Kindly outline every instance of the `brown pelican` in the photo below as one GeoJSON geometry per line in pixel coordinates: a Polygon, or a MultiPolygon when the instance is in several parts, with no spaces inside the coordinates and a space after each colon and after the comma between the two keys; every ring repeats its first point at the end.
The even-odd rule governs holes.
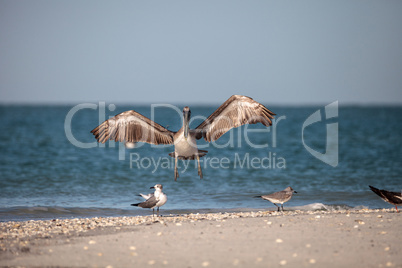
{"type": "Polygon", "coordinates": [[[402,191],[400,192],[392,192],[385,190],[381,190],[369,185],[370,189],[379,196],[385,201],[393,205],[395,205],[396,211],[399,212],[397,206],[401,205],[402,203],[402,191]]]}
{"type": "Polygon", "coordinates": [[[267,127],[272,125],[272,119],[275,114],[262,105],[249,97],[238,95],[233,95],[195,129],[190,130],[189,124],[191,113],[190,109],[187,105],[183,110],[183,125],[181,129],[176,132],[171,131],[136,112],[132,110],[121,113],[107,120],[91,131],[99,143],[104,143],[109,139],[114,141],[135,143],[136,142],[144,142],[152,144],[174,144],[175,151],[168,155],[175,158],[175,181],[179,176],[177,166],[178,159],[191,160],[197,159],[198,163],[198,176],[203,177],[199,158],[206,155],[207,151],[197,149],[196,139],[204,138],[208,142],[215,141],[232,128],[235,128],[245,124],[252,124],[261,123],[267,127]]]}
{"type": "Polygon", "coordinates": [[[288,187],[282,191],[277,192],[267,195],[259,196],[255,196],[269,201],[273,203],[274,205],[278,207],[278,211],[280,211],[280,207],[277,205],[275,204],[277,203],[281,204],[282,211],[284,211],[283,208],[283,203],[284,203],[290,200],[293,194],[298,192],[294,191],[290,186],[288,187]]]}
{"type": "Polygon", "coordinates": [[[153,217],[154,215],[154,208],[157,207],[157,216],[159,216],[159,207],[163,206],[167,201],[167,196],[162,191],[163,187],[161,184],[157,184],[154,186],[149,188],[151,189],[155,189],[154,193],[153,193],[146,195],[140,194],[146,201],[139,203],[135,204],[131,204],[131,206],[137,206],[143,208],[152,208],[153,210],[153,217]]]}

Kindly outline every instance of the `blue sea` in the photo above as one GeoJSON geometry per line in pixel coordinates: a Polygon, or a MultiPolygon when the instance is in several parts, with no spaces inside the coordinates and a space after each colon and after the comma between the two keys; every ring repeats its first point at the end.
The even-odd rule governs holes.
{"type": "MultiPolygon", "coordinates": [[[[105,119],[124,111],[133,109],[173,131],[181,127],[181,111],[184,105],[137,105],[127,106],[100,102],[74,105],[0,105],[0,221],[50,219],[57,218],[150,215],[153,211],[129,206],[142,201],[138,194],[153,192],[149,188],[159,183],[163,185],[168,201],[161,209],[161,215],[215,211],[232,211],[276,209],[273,204],[254,196],[280,191],[290,185],[297,193],[283,206],[288,209],[393,208],[390,204],[384,202],[369,189],[368,185],[399,192],[402,188],[402,106],[346,106],[337,103],[312,106],[278,106],[263,103],[277,115],[272,127],[266,128],[262,124],[243,126],[227,133],[214,143],[199,142],[201,149],[210,151],[201,159],[204,178],[199,178],[195,161],[179,161],[179,179],[174,181],[174,159],[167,155],[174,150],[172,146],[155,146],[138,142],[133,149],[124,148],[124,144],[110,142],[99,146],[90,131],[105,119]]],[[[219,106],[193,106],[191,128],[195,127],[219,106]]]]}

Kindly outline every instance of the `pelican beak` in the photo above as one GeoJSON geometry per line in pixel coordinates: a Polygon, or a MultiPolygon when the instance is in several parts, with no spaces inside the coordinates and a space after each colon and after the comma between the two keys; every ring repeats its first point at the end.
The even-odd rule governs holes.
{"type": "Polygon", "coordinates": [[[150,189],[154,189],[156,187],[153,186],[151,187],[150,188],[150,189]]]}

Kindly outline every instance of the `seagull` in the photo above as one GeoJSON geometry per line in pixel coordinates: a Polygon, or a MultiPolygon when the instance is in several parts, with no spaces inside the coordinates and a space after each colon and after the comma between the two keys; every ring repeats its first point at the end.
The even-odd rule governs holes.
{"type": "Polygon", "coordinates": [[[155,189],[154,193],[151,193],[147,195],[140,194],[146,201],[140,203],[132,204],[130,205],[133,206],[137,206],[143,208],[152,208],[153,210],[153,217],[154,215],[154,208],[157,207],[157,215],[159,218],[159,207],[163,206],[167,201],[167,196],[162,191],[163,187],[161,184],[157,184],[154,186],[149,188],[151,189],[155,189]]]}
{"type": "Polygon", "coordinates": [[[290,186],[288,187],[282,191],[276,192],[268,195],[256,196],[254,197],[259,197],[263,199],[267,200],[271,202],[276,206],[278,207],[278,211],[280,211],[280,207],[275,203],[280,203],[281,205],[282,211],[284,211],[283,208],[283,203],[284,203],[290,200],[293,194],[298,192],[294,191],[290,186]]]}
{"type": "Polygon", "coordinates": [[[393,205],[395,205],[396,211],[399,212],[397,208],[397,206],[402,204],[402,191],[400,192],[392,192],[385,190],[381,190],[369,185],[370,189],[379,196],[385,201],[393,205]]]}
{"type": "Polygon", "coordinates": [[[248,97],[240,95],[233,95],[226,101],[204,121],[194,129],[190,129],[189,125],[191,113],[189,106],[183,107],[183,125],[181,129],[176,132],[167,129],[133,110],[123,112],[105,121],[91,131],[99,143],[104,143],[109,140],[111,140],[133,144],[140,142],[144,142],[155,145],[166,144],[174,144],[174,152],[168,154],[175,159],[174,177],[176,181],[179,176],[177,165],[178,159],[187,160],[198,160],[198,175],[203,178],[200,161],[200,158],[206,155],[208,151],[198,149],[196,141],[203,138],[208,142],[215,141],[231,129],[246,124],[252,124],[261,123],[267,127],[271,126],[275,114],[263,105],[248,97]]]}

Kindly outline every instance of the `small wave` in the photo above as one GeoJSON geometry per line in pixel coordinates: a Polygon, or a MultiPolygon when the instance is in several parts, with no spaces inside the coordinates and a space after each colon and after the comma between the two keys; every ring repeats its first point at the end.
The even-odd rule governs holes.
{"type": "MultiPolygon", "coordinates": [[[[30,207],[25,209],[26,210],[32,213],[41,212],[58,213],[70,213],[71,211],[65,208],[61,207],[30,207]]],[[[22,210],[24,210],[23,208],[22,210]]]]}
{"type": "Polygon", "coordinates": [[[330,210],[330,206],[326,205],[325,205],[322,203],[313,203],[311,204],[307,204],[307,205],[291,207],[292,210],[311,211],[320,210],[330,210]]]}
{"type": "Polygon", "coordinates": [[[334,204],[328,205],[321,203],[312,203],[307,205],[291,207],[290,209],[294,210],[309,211],[314,211],[321,210],[330,211],[349,210],[357,210],[366,209],[369,207],[361,205],[354,207],[343,204],[334,204]]]}
{"type": "Polygon", "coordinates": [[[110,208],[82,208],[74,207],[76,208],[53,207],[13,207],[9,208],[0,208],[0,221],[4,222],[7,221],[17,221],[40,220],[58,219],[77,218],[103,217],[122,216],[134,216],[139,214],[138,211],[126,210],[110,208]]]}

